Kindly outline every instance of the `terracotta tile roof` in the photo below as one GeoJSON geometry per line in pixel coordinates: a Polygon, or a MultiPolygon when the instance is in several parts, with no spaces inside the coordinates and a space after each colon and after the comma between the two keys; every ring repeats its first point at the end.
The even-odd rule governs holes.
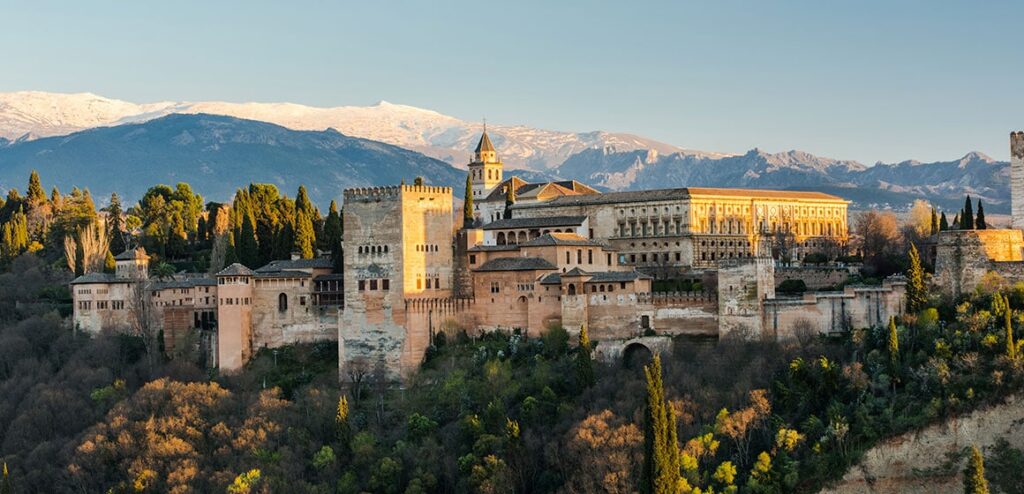
{"type": "Polygon", "coordinates": [[[239,263],[234,263],[214,275],[216,276],[250,276],[255,275],[253,271],[247,267],[239,263]]]}
{"type": "Polygon", "coordinates": [[[553,206],[626,203],[684,199],[692,197],[707,196],[748,197],[758,199],[797,199],[835,201],[846,201],[841,197],[821,192],[755,189],[721,188],[690,187],[686,188],[658,189],[635,191],[613,192],[594,194],[583,194],[562,196],[543,203],[521,204],[512,205],[516,209],[535,208],[553,206]]]}
{"type": "Polygon", "coordinates": [[[577,226],[582,225],[587,218],[586,216],[553,216],[551,217],[516,218],[496,220],[484,226],[483,230],[491,230],[517,228],[536,228],[562,226],[577,226]]]}
{"type": "Polygon", "coordinates": [[[526,247],[543,246],[593,246],[597,247],[608,248],[606,244],[587,239],[575,233],[548,233],[518,245],[526,247]]]}
{"type": "Polygon", "coordinates": [[[491,271],[516,271],[539,270],[554,270],[558,268],[542,258],[524,257],[509,257],[507,258],[498,258],[490,260],[486,262],[474,271],[488,272],[491,271]]]}

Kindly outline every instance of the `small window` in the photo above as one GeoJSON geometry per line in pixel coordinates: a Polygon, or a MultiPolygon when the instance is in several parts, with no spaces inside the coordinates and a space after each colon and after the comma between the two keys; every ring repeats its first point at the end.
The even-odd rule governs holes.
{"type": "Polygon", "coordinates": [[[288,310],[288,305],[287,294],[281,293],[278,298],[279,308],[278,308],[280,312],[284,312],[288,310]]]}
{"type": "Polygon", "coordinates": [[[390,279],[383,279],[382,282],[382,290],[386,290],[385,291],[389,290],[390,279]]]}
{"type": "Polygon", "coordinates": [[[378,280],[376,279],[373,279],[369,280],[369,288],[372,292],[378,289],[378,280]]]}
{"type": "Polygon", "coordinates": [[[476,255],[474,254],[472,254],[469,256],[469,260],[470,264],[476,264],[476,255]]]}
{"type": "Polygon", "coordinates": [[[304,296],[300,296],[299,299],[300,306],[305,306],[306,304],[306,297],[304,296]]]}
{"type": "Polygon", "coordinates": [[[365,289],[365,285],[366,281],[364,280],[359,280],[358,283],[358,291],[364,291],[365,289]]]}
{"type": "Polygon", "coordinates": [[[432,280],[428,278],[426,281],[426,289],[431,289],[432,287],[432,280]]]}

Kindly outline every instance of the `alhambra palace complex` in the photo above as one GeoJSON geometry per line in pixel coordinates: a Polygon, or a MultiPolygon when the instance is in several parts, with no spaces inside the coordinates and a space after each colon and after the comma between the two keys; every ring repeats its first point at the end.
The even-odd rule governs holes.
{"type": "MultiPolygon", "coordinates": [[[[73,280],[74,327],[90,332],[125,330],[144,317],[161,327],[168,349],[183,343],[196,330],[208,336],[210,362],[224,372],[239,369],[259,348],[336,339],[341,376],[352,366],[383,365],[395,378],[414,372],[437,333],[465,330],[471,335],[494,330],[518,330],[533,336],[556,324],[574,334],[585,324],[600,359],[615,360],[635,349],[668,352],[673,335],[718,336],[737,334],[750,338],[793,338],[802,329],[828,333],[878,325],[903,312],[906,282],[895,276],[876,286],[847,286],[841,291],[818,290],[845,280],[845,267],[800,267],[800,259],[831,244],[845,244],[848,237],[847,200],[817,192],[690,188],[603,193],[577,182],[528,183],[516,178],[505,179],[499,156],[485,131],[469,165],[475,222],[455,230],[451,188],[409,184],[344,190],[344,274],[333,273],[330,258],[280,260],[261,267],[232,264],[214,275],[177,275],[173,281],[159,283],[148,278],[148,256],[139,248],[116,256],[116,274],[90,273],[73,280]],[[666,271],[703,283],[703,291],[673,293],[653,291],[654,276],[666,271]],[[790,232],[793,267],[777,267],[772,255],[779,231],[790,232]],[[776,283],[798,277],[813,289],[800,297],[776,296],[776,283]]],[[[954,295],[971,290],[991,270],[1012,281],[1024,280],[1024,132],[1012,135],[1012,230],[941,231],[936,249],[936,286],[954,295]]]]}

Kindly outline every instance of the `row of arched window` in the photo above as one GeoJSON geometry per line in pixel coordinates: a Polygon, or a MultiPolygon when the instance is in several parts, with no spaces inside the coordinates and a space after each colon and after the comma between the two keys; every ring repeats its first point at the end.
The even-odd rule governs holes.
{"type": "Polygon", "coordinates": [[[389,252],[389,245],[370,245],[368,246],[359,246],[357,249],[358,254],[381,254],[389,252]]]}

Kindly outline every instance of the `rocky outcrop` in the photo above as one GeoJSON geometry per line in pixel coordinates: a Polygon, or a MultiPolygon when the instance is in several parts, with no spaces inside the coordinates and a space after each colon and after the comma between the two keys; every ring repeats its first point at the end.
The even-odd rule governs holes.
{"type": "Polygon", "coordinates": [[[984,450],[991,447],[1001,438],[1007,439],[1014,448],[1024,448],[1024,399],[1018,396],[1009,398],[1002,404],[975,411],[967,415],[953,418],[921,430],[895,437],[881,443],[868,451],[861,462],[850,469],[839,484],[822,491],[822,494],[938,494],[963,492],[961,474],[966,457],[960,454],[965,448],[975,445],[984,450]]]}

